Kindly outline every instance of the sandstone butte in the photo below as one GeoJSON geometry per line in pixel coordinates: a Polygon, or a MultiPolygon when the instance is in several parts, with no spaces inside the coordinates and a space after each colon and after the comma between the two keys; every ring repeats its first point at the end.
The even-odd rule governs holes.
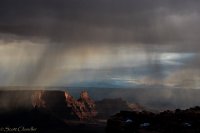
{"type": "Polygon", "coordinates": [[[97,114],[96,107],[95,109],[95,104],[94,100],[91,99],[87,91],[82,91],[80,95],[80,98],[77,100],[66,91],[35,91],[32,95],[32,106],[36,109],[40,110],[44,110],[54,114],[65,119],[73,119],[86,120],[94,118],[97,114]]]}

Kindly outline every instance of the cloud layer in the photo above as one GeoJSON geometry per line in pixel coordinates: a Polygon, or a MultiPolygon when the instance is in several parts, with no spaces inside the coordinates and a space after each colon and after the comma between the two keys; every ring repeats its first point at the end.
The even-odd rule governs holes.
{"type": "Polygon", "coordinates": [[[56,85],[65,86],[70,85],[75,86],[80,85],[95,86],[100,84],[104,86],[116,86],[133,87],[137,85],[159,85],[175,87],[199,88],[200,73],[198,73],[200,64],[199,59],[199,36],[200,10],[199,8],[200,2],[195,0],[187,0],[183,1],[179,0],[138,0],[134,1],[130,0],[90,0],[86,1],[78,0],[20,0],[1,0],[0,5],[0,67],[0,85],[4,86],[11,85],[43,85],[47,86],[56,85]]]}

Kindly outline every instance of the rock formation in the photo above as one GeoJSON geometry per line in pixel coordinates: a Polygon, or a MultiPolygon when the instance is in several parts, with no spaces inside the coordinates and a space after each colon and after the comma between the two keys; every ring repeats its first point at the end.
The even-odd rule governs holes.
{"type": "Polygon", "coordinates": [[[81,107],[82,116],[87,118],[87,116],[91,116],[92,117],[96,116],[97,113],[95,107],[95,102],[90,98],[88,93],[87,91],[83,91],[80,95],[80,99],[78,99],[77,103],[78,101],[78,103],[81,107]]]}
{"type": "Polygon", "coordinates": [[[31,99],[32,97],[32,104],[34,108],[40,107],[44,107],[45,109],[45,102],[42,97],[43,95],[43,91],[37,91],[33,93],[31,99]]]}
{"type": "Polygon", "coordinates": [[[72,97],[69,93],[70,92],[54,91],[36,91],[32,96],[32,104],[34,108],[43,109],[47,110],[54,113],[56,115],[63,118],[70,119],[90,119],[95,116],[96,116],[97,113],[95,107],[95,102],[90,98],[88,93],[87,91],[83,91],[80,95],[80,99],[77,100],[72,97]]]}

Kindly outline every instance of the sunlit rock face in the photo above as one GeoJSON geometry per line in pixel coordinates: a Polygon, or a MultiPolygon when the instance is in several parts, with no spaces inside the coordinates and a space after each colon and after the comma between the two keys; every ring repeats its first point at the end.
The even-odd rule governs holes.
{"type": "Polygon", "coordinates": [[[69,93],[70,92],[56,91],[38,91],[40,92],[35,92],[32,97],[32,104],[34,108],[40,109],[44,109],[48,111],[53,112],[54,114],[59,116],[63,118],[70,119],[90,119],[96,116],[97,113],[95,107],[95,102],[90,98],[88,93],[87,91],[83,91],[80,96],[80,99],[77,100],[72,97],[69,93]]]}
{"type": "Polygon", "coordinates": [[[34,108],[40,107],[44,107],[45,109],[45,102],[42,97],[44,92],[42,91],[37,91],[33,93],[31,99],[32,97],[32,104],[34,108]]]}
{"type": "Polygon", "coordinates": [[[77,100],[79,104],[81,104],[83,108],[81,109],[85,110],[81,112],[84,112],[83,117],[86,117],[86,119],[88,115],[89,116],[93,117],[97,115],[97,113],[94,100],[91,99],[87,91],[84,91],[80,94],[80,98],[77,100]]]}

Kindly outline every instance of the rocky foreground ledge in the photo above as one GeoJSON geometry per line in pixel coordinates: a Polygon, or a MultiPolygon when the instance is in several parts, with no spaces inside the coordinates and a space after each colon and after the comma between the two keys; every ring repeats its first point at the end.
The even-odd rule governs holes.
{"type": "Polygon", "coordinates": [[[121,133],[200,133],[200,107],[197,106],[192,108],[184,110],[177,109],[174,111],[169,111],[169,110],[159,113],[155,113],[144,111],[140,112],[128,111],[121,111],[121,112],[114,115],[108,119],[107,123],[106,132],[108,133],[112,133],[116,132],[121,133]]]}

